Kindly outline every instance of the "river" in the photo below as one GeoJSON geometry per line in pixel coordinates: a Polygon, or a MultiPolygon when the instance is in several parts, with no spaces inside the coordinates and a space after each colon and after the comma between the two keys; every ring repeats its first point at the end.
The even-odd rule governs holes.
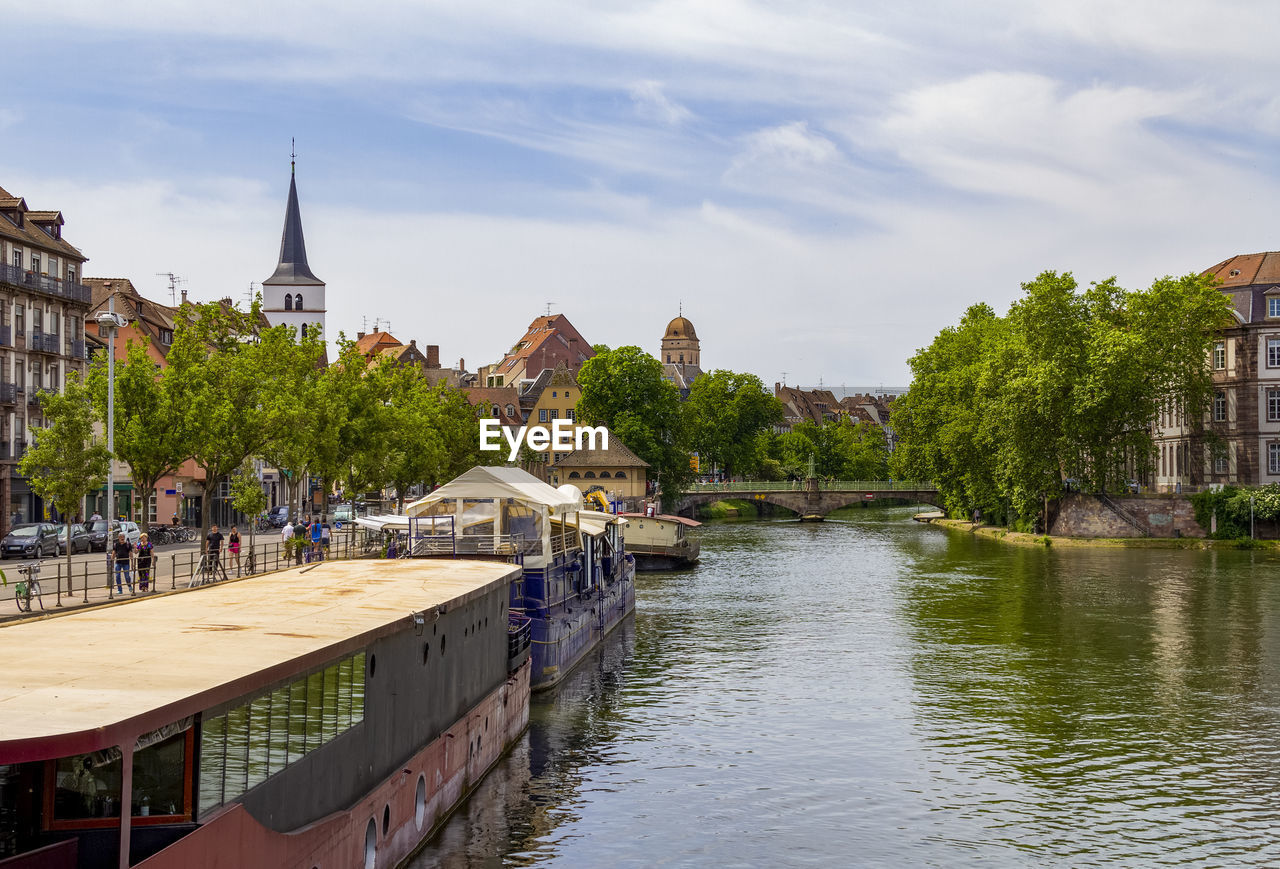
{"type": "Polygon", "coordinates": [[[850,510],[821,525],[772,520],[704,525],[702,564],[688,572],[639,575],[637,613],[555,692],[534,696],[529,732],[411,864],[426,867],[564,866],[568,867],[920,865],[1280,865],[1280,587],[1275,556],[1264,553],[1021,548],[916,524],[905,509],[850,510]]]}

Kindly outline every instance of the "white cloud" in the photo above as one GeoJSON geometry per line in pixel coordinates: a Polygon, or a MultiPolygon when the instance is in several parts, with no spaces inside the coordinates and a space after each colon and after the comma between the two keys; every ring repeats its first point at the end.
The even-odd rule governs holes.
{"type": "Polygon", "coordinates": [[[692,117],[692,112],[685,107],[667,97],[663,91],[661,83],[650,80],[633,84],[629,91],[638,113],[643,117],[659,121],[670,126],[678,126],[692,117]]]}

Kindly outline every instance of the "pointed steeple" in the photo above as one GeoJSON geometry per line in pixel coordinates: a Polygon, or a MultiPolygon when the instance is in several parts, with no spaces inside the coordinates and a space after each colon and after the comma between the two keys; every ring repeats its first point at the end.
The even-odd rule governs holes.
{"type": "Polygon", "coordinates": [[[312,273],[308,266],[295,178],[294,163],[291,159],[291,178],[278,265],[273,275],[263,283],[268,284],[323,285],[322,281],[312,273]]]}

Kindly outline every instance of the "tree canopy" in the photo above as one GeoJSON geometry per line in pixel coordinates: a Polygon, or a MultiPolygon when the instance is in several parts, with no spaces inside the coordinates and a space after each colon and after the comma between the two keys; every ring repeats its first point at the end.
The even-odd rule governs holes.
{"type": "Polygon", "coordinates": [[[1080,291],[1072,274],[1047,271],[1022,286],[1023,295],[1002,318],[986,305],[971,306],[957,326],[946,329],[910,360],[914,380],[907,394],[895,401],[893,423],[899,440],[892,464],[898,477],[934,480],[950,511],[965,514],[975,509],[1030,522],[1045,499],[1059,496],[1069,482],[1087,491],[1115,491],[1152,463],[1155,453],[1152,424],[1162,406],[1175,405],[1190,419],[1200,419],[1212,392],[1208,356],[1215,332],[1230,322],[1228,300],[1208,279],[1195,275],[1157,280],[1145,291],[1124,290],[1112,278],[1080,291]]]}

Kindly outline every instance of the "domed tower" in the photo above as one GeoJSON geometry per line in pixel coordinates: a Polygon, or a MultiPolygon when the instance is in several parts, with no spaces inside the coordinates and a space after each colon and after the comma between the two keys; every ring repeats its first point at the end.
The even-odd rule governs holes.
{"type": "Polygon", "coordinates": [[[700,343],[692,323],[681,315],[671,321],[668,325],[661,344],[661,361],[665,364],[700,368],[700,343]]]}

